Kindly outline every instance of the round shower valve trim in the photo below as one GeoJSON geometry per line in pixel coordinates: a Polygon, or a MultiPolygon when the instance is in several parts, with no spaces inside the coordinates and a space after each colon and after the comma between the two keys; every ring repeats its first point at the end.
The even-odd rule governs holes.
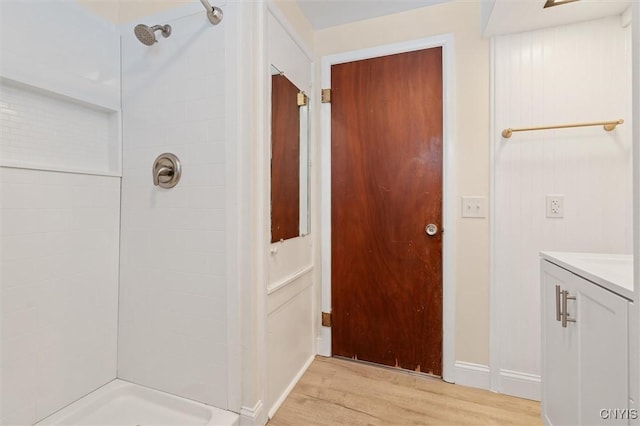
{"type": "Polygon", "coordinates": [[[154,185],[163,188],[172,188],[177,185],[181,177],[182,171],[180,160],[173,153],[163,153],[158,156],[154,162],[152,170],[153,180],[154,185]]]}

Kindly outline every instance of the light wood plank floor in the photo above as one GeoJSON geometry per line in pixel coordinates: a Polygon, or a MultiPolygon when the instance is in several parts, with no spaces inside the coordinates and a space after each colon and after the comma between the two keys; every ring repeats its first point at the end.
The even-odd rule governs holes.
{"type": "Polygon", "coordinates": [[[396,370],[333,358],[317,357],[268,424],[272,426],[361,425],[540,425],[540,403],[472,388],[449,384],[437,379],[396,370]]]}

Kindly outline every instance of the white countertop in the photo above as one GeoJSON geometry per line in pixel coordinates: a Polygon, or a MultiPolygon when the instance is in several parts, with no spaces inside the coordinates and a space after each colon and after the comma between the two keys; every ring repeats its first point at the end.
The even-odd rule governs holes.
{"type": "Polygon", "coordinates": [[[634,297],[633,268],[633,256],[629,255],[567,252],[540,252],[541,257],[590,281],[621,296],[633,301],[634,297]]]}

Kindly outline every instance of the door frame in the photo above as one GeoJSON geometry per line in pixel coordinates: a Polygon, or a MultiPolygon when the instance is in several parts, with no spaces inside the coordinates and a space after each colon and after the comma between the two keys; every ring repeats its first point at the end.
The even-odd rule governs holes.
{"type": "MultiPolygon", "coordinates": [[[[321,59],[321,88],[329,88],[331,83],[331,66],[336,64],[437,47],[442,47],[443,107],[443,198],[442,215],[443,237],[442,260],[443,309],[442,379],[448,382],[455,382],[455,276],[456,206],[455,200],[456,192],[454,165],[455,132],[454,57],[454,35],[450,33],[436,36],[324,56],[321,59]]],[[[320,234],[321,250],[321,311],[331,313],[331,103],[321,103],[320,108],[321,119],[320,124],[320,218],[321,230],[320,234]]],[[[318,355],[331,356],[331,328],[320,327],[317,344],[318,355]]]]}

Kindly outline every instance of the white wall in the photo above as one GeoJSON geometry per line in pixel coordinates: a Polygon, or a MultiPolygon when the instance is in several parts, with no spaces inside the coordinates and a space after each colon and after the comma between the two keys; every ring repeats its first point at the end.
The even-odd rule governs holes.
{"type": "Polygon", "coordinates": [[[494,42],[494,126],[493,145],[494,183],[494,227],[492,331],[494,335],[491,348],[495,390],[535,399],[539,398],[540,350],[539,250],[615,253],[632,253],[631,106],[631,68],[630,27],[623,28],[619,16],[604,19],[549,29],[497,37],[494,42]],[[599,127],[516,133],[509,139],[502,138],[499,133],[506,128],[621,119],[626,123],[609,134],[599,127]],[[564,194],[565,218],[545,218],[545,196],[549,194],[564,194]]]}
{"type": "Polygon", "coordinates": [[[147,17],[145,21],[168,23],[173,27],[171,36],[150,47],[141,44],[132,33],[133,24],[122,27],[124,158],[122,192],[122,235],[118,373],[121,378],[223,408],[229,407],[228,393],[229,339],[228,324],[230,283],[235,283],[234,254],[229,248],[229,216],[237,214],[227,200],[227,195],[234,192],[233,182],[229,182],[228,173],[236,166],[227,160],[227,150],[231,148],[227,139],[227,95],[227,83],[225,38],[227,21],[213,27],[207,19],[204,10],[189,8],[160,16],[147,17]],[[183,175],[177,186],[171,189],[162,189],[152,184],[151,167],[158,154],[171,151],[182,161],[183,175]]]}
{"type": "Polygon", "coordinates": [[[85,8],[113,23],[127,23],[160,13],[177,7],[189,4],[194,4],[194,0],[75,0],[85,8]]]}
{"type": "Polygon", "coordinates": [[[36,6],[23,2],[3,1],[0,5],[0,36],[2,56],[0,90],[0,240],[1,358],[0,423],[8,425],[33,423],[115,378],[116,367],[120,177],[120,143],[118,122],[120,85],[119,62],[119,35],[114,27],[71,2],[46,2],[36,6]]]}
{"type": "MultiPolygon", "coordinates": [[[[314,357],[314,335],[312,278],[313,264],[313,234],[302,236],[271,244],[268,257],[266,348],[267,353],[266,405],[271,417],[314,357]]],[[[274,5],[270,5],[270,11],[267,15],[267,60],[279,70],[301,90],[313,96],[312,85],[312,55],[282,12],[274,5]]],[[[270,172],[270,156],[267,157],[265,171],[270,172]]],[[[271,97],[267,96],[267,111],[270,111],[271,97]]],[[[269,205],[265,210],[268,218],[270,210],[269,205]]],[[[270,194],[270,186],[266,186],[265,192],[270,194]]],[[[270,138],[263,142],[270,147],[270,138]]],[[[271,176],[265,176],[264,181],[269,182],[271,176]]],[[[270,130],[270,114],[267,122],[270,130]]]]}
{"type": "Polygon", "coordinates": [[[38,3],[34,9],[34,3],[17,0],[3,0],[0,4],[0,21],[2,28],[2,76],[23,83],[80,101],[84,101],[94,107],[101,107],[117,112],[120,107],[120,79],[119,40],[114,26],[103,19],[82,8],[74,0],[62,0],[38,3]]]}

